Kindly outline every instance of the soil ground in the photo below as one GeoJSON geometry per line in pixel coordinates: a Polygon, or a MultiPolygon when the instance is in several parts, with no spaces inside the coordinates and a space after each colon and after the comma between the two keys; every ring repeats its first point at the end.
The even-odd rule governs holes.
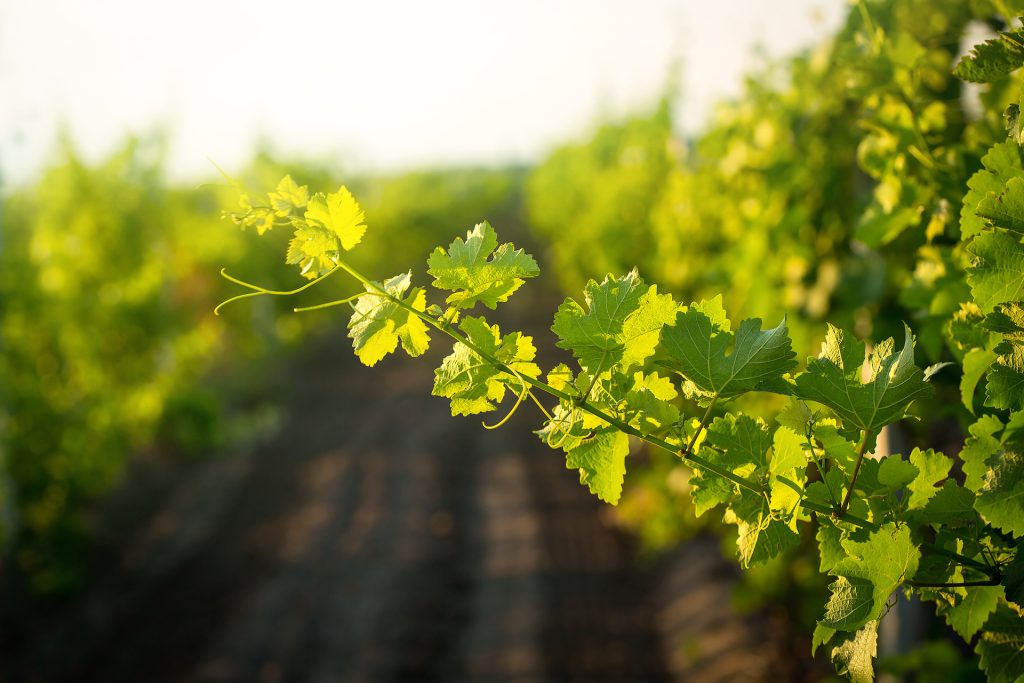
{"type": "Polygon", "coordinates": [[[728,605],[736,564],[721,557],[717,541],[699,537],[654,566],[637,564],[631,539],[606,523],[607,511],[565,468],[563,455],[545,448],[531,433],[533,418],[525,409],[500,431],[484,431],[477,419],[451,418],[446,400],[430,397],[432,363],[395,357],[370,370],[357,365],[341,337],[314,344],[292,367],[281,427],[276,435],[240,454],[208,458],[157,486],[135,486],[147,497],[145,521],[106,540],[111,549],[103,573],[86,593],[44,613],[17,597],[5,600],[0,628],[0,678],[4,681],[232,681],[275,682],[588,681],[773,681],[794,679],[784,656],[786,634],[761,616],[736,616],[728,605]]]}

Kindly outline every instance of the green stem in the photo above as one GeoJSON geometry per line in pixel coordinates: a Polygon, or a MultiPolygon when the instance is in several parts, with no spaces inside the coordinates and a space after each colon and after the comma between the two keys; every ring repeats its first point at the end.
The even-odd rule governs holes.
{"type": "Polygon", "coordinates": [[[864,458],[869,435],[868,431],[864,429],[863,437],[857,451],[857,458],[849,486],[846,494],[839,509],[839,515],[847,513],[861,465],[864,458]]]}
{"type": "MultiPolygon", "coordinates": [[[[983,563],[963,555],[929,543],[922,543],[919,547],[925,553],[947,557],[964,566],[976,569],[986,574],[994,580],[999,576],[999,570],[983,563]]],[[[799,504],[802,508],[833,517],[876,533],[880,528],[877,524],[850,513],[838,513],[827,505],[810,501],[804,500],[799,504]]]]}
{"type": "Polygon", "coordinates": [[[869,530],[874,532],[879,530],[880,527],[876,524],[865,519],[847,512],[839,512],[833,507],[823,504],[805,500],[801,502],[801,507],[806,509],[838,519],[869,530]]]}
{"type": "Polygon", "coordinates": [[[706,427],[710,419],[714,407],[718,399],[717,396],[713,398],[686,448],[686,453],[692,453],[694,447],[700,435],[706,427]]]}
{"type": "Polygon", "coordinates": [[[986,580],[958,582],[940,583],[936,583],[909,581],[903,581],[904,585],[915,588],[934,588],[957,587],[971,587],[994,586],[1000,584],[1000,580],[996,578],[991,578],[986,580]]]}
{"type": "Polygon", "coordinates": [[[813,441],[813,436],[811,430],[807,428],[805,435],[811,457],[817,469],[831,501],[835,508],[839,508],[839,502],[831,488],[822,465],[815,452],[813,441]]]}
{"type": "MultiPolygon", "coordinates": [[[[338,266],[369,289],[390,300],[433,327],[468,347],[493,366],[503,372],[518,377],[533,387],[570,404],[574,402],[573,397],[541,381],[518,373],[480,348],[467,338],[422,311],[416,309],[401,299],[390,294],[343,261],[338,266]]],[[[696,435],[685,449],[680,449],[665,440],[643,433],[624,422],[587,403],[578,404],[579,408],[601,419],[625,433],[691,461],[710,471],[762,496],[768,495],[763,487],[718,466],[690,452],[696,441],[696,435]]],[[[803,508],[831,516],[872,531],[879,531],[879,526],[867,520],[846,512],[845,508],[838,511],[832,507],[804,500],[800,504],[803,508]]],[[[964,565],[978,569],[995,579],[999,575],[998,570],[970,558],[934,545],[926,543],[920,546],[923,551],[948,557],[964,565]]],[[[851,493],[867,443],[866,431],[859,450],[857,463],[850,489],[851,493]]],[[[698,434],[706,425],[714,405],[713,400],[698,428],[698,434]]]]}
{"type": "Polygon", "coordinates": [[[344,261],[339,261],[339,267],[368,288],[391,301],[458,342],[463,344],[495,368],[508,374],[519,377],[533,387],[579,408],[599,418],[623,432],[690,461],[745,488],[761,495],[767,495],[763,487],[732,472],[716,465],[690,452],[690,447],[681,449],[662,439],[644,433],[625,422],[585,402],[580,402],[570,395],[534,378],[518,374],[507,365],[480,348],[469,339],[422,311],[418,310],[400,298],[392,295],[360,273],[344,261]]]}
{"type": "Polygon", "coordinates": [[[961,564],[978,570],[995,579],[1000,573],[998,569],[950,550],[928,543],[922,543],[921,549],[931,554],[943,556],[956,561],[961,564]]]}

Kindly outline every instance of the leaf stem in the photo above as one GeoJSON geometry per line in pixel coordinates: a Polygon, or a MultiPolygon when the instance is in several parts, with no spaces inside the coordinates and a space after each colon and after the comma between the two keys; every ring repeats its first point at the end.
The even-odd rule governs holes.
{"type": "Polygon", "coordinates": [[[710,403],[696,430],[690,440],[686,448],[686,453],[692,454],[693,449],[700,435],[706,427],[710,419],[714,407],[719,397],[715,396],[710,403]]]}
{"type": "Polygon", "coordinates": [[[835,508],[839,508],[839,502],[831,488],[824,469],[820,461],[815,452],[812,431],[809,424],[805,431],[805,435],[811,457],[817,469],[831,501],[835,508]]]}
{"type": "Polygon", "coordinates": [[[846,494],[838,511],[840,515],[845,514],[849,507],[854,488],[865,453],[866,447],[868,442],[869,432],[864,430],[862,439],[857,452],[857,458],[849,486],[846,494]]]}

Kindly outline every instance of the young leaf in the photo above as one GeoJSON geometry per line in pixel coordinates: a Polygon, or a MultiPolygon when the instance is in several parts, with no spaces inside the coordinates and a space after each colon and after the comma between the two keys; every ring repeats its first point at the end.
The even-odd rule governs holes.
{"type": "MultiPolygon", "coordinates": [[[[452,415],[469,415],[492,411],[504,397],[507,387],[516,393],[522,389],[522,383],[517,377],[495,367],[462,342],[455,342],[452,352],[435,372],[433,395],[450,398],[452,415]]],[[[502,336],[497,325],[490,325],[482,318],[466,317],[460,324],[460,329],[473,344],[521,375],[535,378],[540,375],[540,369],[532,362],[536,353],[531,337],[515,332],[502,336]]]]}
{"type": "Polygon", "coordinates": [[[970,436],[966,440],[959,456],[963,463],[963,471],[966,476],[964,486],[968,489],[975,492],[979,491],[982,486],[985,476],[988,470],[987,461],[1000,447],[1001,443],[996,434],[1004,429],[1004,425],[1000,419],[993,415],[984,415],[968,428],[970,436]]]}
{"type": "Polygon", "coordinates": [[[534,258],[509,242],[498,246],[496,233],[487,221],[477,225],[467,233],[465,240],[457,238],[450,244],[447,251],[440,247],[436,248],[428,258],[428,273],[434,277],[434,287],[454,292],[446,298],[446,303],[461,309],[470,309],[479,301],[492,310],[500,303],[505,301],[524,283],[525,279],[538,276],[539,270],[534,258]]]}
{"type": "Polygon", "coordinates": [[[317,192],[308,202],[303,219],[292,220],[296,226],[286,254],[286,263],[298,264],[304,277],[314,279],[336,267],[342,250],[349,250],[358,244],[366,230],[363,211],[347,189],[343,185],[337,192],[326,195],[317,192]]]}
{"type": "Polygon", "coordinates": [[[580,483],[588,486],[589,490],[605,502],[616,505],[620,499],[625,472],[625,459],[629,452],[628,435],[617,430],[610,430],[598,434],[580,443],[567,453],[566,464],[567,469],[579,469],[580,483]]]}
{"type": "Polygon", "coordinates": [[[930,449],[925,451],[915,448],[910,457],[910,461],[918,470],[920,474],[908,485],[909,496],[907,508],[912,510],[923,508],[935,495],[938,491],[937,485],[946,479],[949,475],[949,471],[953,463],[952,459],[939,452],[930,449]]]}
{"type": "Polygon", "coordinates": [[[655,351],[663,326],[672,323],[677,307],[670,295],[658,295],[655,286],[648,287],[634,270],[619,279],[608,275],[599,285],[591,279],[585,287],[585,309],[573,299],[566,299],[558,308],[552,329],[559,338],[557,346],[571,351],[582,367],[592,374],[600,374],[615,366],[620,366],[623,371],[642,362],[655,351]]]}
{"type": "Polygon", "coordinates": [[[799,545],[799,536],[784,522],[776,518],[770,509],[769,503],[762,495],[743,489],[738,497],[727,510],[724,518],[726,522],[737,523],[739,531],[737,542],[740,563],[744,568],[763,563],[783,552],[786,548],[799,545]]]}
{"type": "Polygon", "coordinates": [[[308,186],[298,186],[289,175],[285,175],[278,185],[276,190],[267,194],[271,205],[278,216],[284,218],[290,216],[292,212],[306,207],[309,201],[308,186]]]}
{"type": "Polygon", "coordinates": [[[695,514],[698,518],[709,510],[719,505],[729,503],[736,495],[736,485],[729,480],[717,474],[705,470],[697,466],[693,466],[693,474],[690,479],[690,492],[694,504],[695,514]]]}
{"type": "MultiPolygon", "coordinates": [[[[395,302],[383,297],[372,287],[366,286],[367,293],[359,297],[354,306],[354,312],[348,324],[349,334],[356,354],[363,364],[371,366],[395,350],[399,342],[410,356],[419,356],[427,350],[429,343],[428,331],[425,323],[412,313],[395,302]]],[[[402,298],[411,283],[411,272],[393,277],[382,284],[375,283],[395,298],[402,298]]],[[[422,312],[425,308],[425,294],[422,288],[414,288],[402,301],[422,312]]]]}
{"type": "Polygon", "coordinates": [[[825,624],[838,630],[852,631],[881,616],[888,598],[904,579],[912,577],[917,568],[920,553],[912,539],[909,527],[887,524],[871,534],[866,542],[846,541],[841,544],[850,556],[837,564],[832,571],[839,578],[831,585],[832,595],[826,607],[825,624]]]}
{"type": "Polygon", "coordinates": [[[360,242],[366,230],[363,211],[353,196],[345,186],[341,186],[337,192],[326,194],[316,193],[309,201],[304,215],[307,221],[318,224],[335,236],[344,250],[351,250],[360,242]]]}
{"type": "Polygon", "coordinates": [[[789,393],[783,375],[796,366],[784,319],[776,328],[762,331],[760,319],[748,319],[741,322],[735,336],[725,327],[695,305],[691,306],[675,315],[675,325],[664,330],[658,356],[667,368],[684,376],[692,393],[705,398],[731,398],[752,390],[761,390],[789,393]],[[731,345],[733,351],[726,355],[731,345]]]}
{"type": "Polygon", "coordinates": [[[820,356],[809,361],[807,370],[796,378],[796,395],[806,400],[813,400],[830,408],[848,425],[865,431],[873,437],[884,426],[902,418],[913,401],[930,395],[931,387],[924,380],[922,371],[914,364],[914,344],[909,328],[905,328],[905,338],[902,350],[894,354],[894,344],[891,338],[873,348],[870,359],[870,372],[866,382],[862,382],[861,372],[864,361],[864,345],[858,341],[850,339],[839,329],[830,325],[820,356]]]}

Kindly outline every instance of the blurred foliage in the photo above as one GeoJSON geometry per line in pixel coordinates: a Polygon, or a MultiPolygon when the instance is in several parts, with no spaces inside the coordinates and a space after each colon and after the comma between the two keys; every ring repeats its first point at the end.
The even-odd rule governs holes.
{"type": "MultiPolygon", "coordinates": [[[[286,315],[297,302],[268,296],[226,309],[227,323],[212,316],[215,304],[229,295],[232,286],[217,276],[222,263],[237,263],[271,289],[295,288],[299,277],[280,261],[281,244],[251,239],[220,218],[223,211],[235,209],[240,191],[225,180],[197,187],[174,187],[163,175],[164,139],[157,137],[131,140],[101,163],[89,164],[65,141],[58,159],[33,186],[9,191],[3,197],[0,243],[0,330],[3,352],[0,362],[0,544],[39,593],[58,593],[76,589],[85,579],[89,523],[93,501],[118,482],[130,457],[151,449],[188,455],[219,452],[241,433],[232,426],[232,405],[257,392],[263,374],[249,370],[255,358],[272,359],[327,323],[327,315],[286,315]]],[[[507,215],[515,205],[520,174],[509,171],[441,170],[355,179],[374,230],[363,256],[396,268],[485,215],[507,215]]],[[[239,185],[259,190],[271,188],[286,167],[302,183],[334,185],[337,172],[324,164],[278,159],[262,151],[238,177],[239,185]]],[[[284,241],[286,230],[270,237],[284,241]]]]}
{"type": "MultiPolygon", "coordinates": [[[[953,316],[972,296],[963,275],[972,260],[960,238],[960,213],[967,182],[991,145],[1007,138],[1002,114],[1021,88],[1020,74],[1006,77],[983,89],[962,82],[951,74],[960,54],[1024,11],[1024,3],[957,0],[862,0],[852,4],[843,28],[809,52],[765,67],[750,76],[737,99],[721,104],[698,134],[686,140],[671,129],[671,92],[652,112],[600,127],[590,138],[557,149],[531,173],[527,183],[530,227],[545,240],[567,293],[577,291],[586,280],[638,265],[642,275],[686,302],[724,295],[726,309],[739,316],[759,316],[773,324],[786,315],[796,351],[816,354],[828,321],[870,342],[899,334],[904,320],[911,323],[926,361],[960,360],[964,352],[948,332],[953,316]]],[[[697,530],[688,505],[675,498],[687,486],[684,468],[653,455],[651,467],[628,477],[620,517],[636,528],[649,547],[667,546],[697,530]]],[[[748,605],[782,597],[809,628],[819,615],[807,610],[807,590],[824,590],[813,568],[817,558],[788,558],[774,570],[791,574],[786,581],[749,574],[739,600],[748,605]]],[[[930,419],[915,427],[914,442],[951,446],[973,418],[960,404],[957,374],[938,375],[936,397],[916,410],[930,419]]]]}

